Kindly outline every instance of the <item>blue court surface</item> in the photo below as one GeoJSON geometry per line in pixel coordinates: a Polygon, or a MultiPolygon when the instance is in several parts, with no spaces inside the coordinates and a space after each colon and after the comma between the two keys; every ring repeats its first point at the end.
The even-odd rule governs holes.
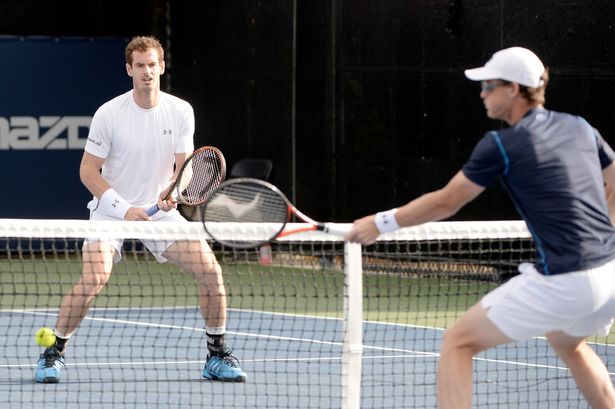
{"type": "MultiPolygon", "coordinates": [[[[197,307],[177,308],[92,309],[68,346],[65,366],[60,384],[37,384],[34,380],[35,363],[43,348],[34,344],[33,335],[37,328],[55,322],[56,310],[0,310],[0,326],[6,330],[4,338],[4,360],[1,364],[0,401],[8,408],[181,408],[200,407],[245,408],[339,408],[341,404],[340,382],[343,323],[339,319],[231,309],[228,313],[227,341],[249,376],[246,384],[222,383],[202,379],[200,374],[206,355],[203,322],[197,307]]],[[[361,408],[435,408],[435,372],[442,329],[365,321],[361,408]]],[[[534,339],[517,347],[502,347],[480,355],[475,361],[475,408],[585,408],[589,406],[580,398],[567,370],[542,339],[534,339]]],[[[591,344],[607,364],[611,377],[615,379],[615,345],[591,344]]]]}

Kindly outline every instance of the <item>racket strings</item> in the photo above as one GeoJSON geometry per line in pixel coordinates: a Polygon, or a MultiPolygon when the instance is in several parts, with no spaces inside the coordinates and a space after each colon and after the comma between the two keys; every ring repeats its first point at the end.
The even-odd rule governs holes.
{"type": "Polygon", "coordinates": [[[204,220],[211,222],[254,223],[272,223],[285,224],[288,218],[288,206],[285,200],[276,192],[266,187],[260,185],[248,183],[242,183],[240,184],[230,184],[220,189],[214,193],[205,209],[204,220]]]}
{"type": "Polygon", "coordinates": [[[202,214],[205,229],[214,240],[223,245],[227,245],[236,248],[249,248],[256,247],[273,239],[282,231],[288,220],[290,213],[289,204],[283,194],[270,184],[256,179],[242,178],[226,181],[215,191],[205,204],[202,214]],[[235,233],[230,236],[226,234],[225,226],[233,226],[235,233]],[[258,225],[258,229],[253,228],[258,225]]]}
{"type": "Polygon", "coordinates": [[[183,169],[177,188],[177,196],[180,201],[186,204],[197,205],[202,203],[208,198],[211,193],[223,181],[224,175],[224,165],[221,158],[213,151],[205,150],[193,156],[183,169]]]}

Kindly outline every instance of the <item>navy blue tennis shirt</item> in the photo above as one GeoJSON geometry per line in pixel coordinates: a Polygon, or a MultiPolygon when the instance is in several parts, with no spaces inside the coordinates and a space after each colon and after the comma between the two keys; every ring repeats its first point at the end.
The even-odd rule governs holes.
{"type": "Polygon", "coordinates": [[[499,177],[533,237],[537,252],[537,270],[543,274],[548,275],[582,270],[602,265],[615,257],[615,229],[611,222],[606,202],[602,169],[615,161],[615,153],[596,130],[580,117],[538,108],[529,111],[520,121],[509,128],[487,132],[474,149],[470,158],[461,170],[467,178],[484,187],[488,187],[499,177]]]}

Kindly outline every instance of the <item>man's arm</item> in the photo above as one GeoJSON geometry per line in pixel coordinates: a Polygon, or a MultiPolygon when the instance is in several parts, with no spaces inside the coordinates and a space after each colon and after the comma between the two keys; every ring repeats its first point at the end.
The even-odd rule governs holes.
{"type": "Polygon", "coordinates": [[[87,152],[84,152],[80,167],[80,178],[85,187],[96,197],[100,198],[104,192],[110,188],[110,186],[101,175],[100,171],[106,159],[98,157],[87,152]]]}
{"type": "Polygon", "coordinates": [[[119,218],[136,221],[141,220],[151,220],[143,209],[131,206],[112,190],[110,186],[100,173],[100,171],[106,159],[98,157],[85,151],[80,166],[80,178],[85,187],[95,196],[99,199],[99,206],[108,201],[112,202],[118,200],[123,202],[118,206],[114,205],[108,209],[112,214],[111,210],[119,212],[112,215],[119,218]],[[103,199],[104,193],[113,194],[107,200],[103,199]],[[125,207],[125,211],[117,210],[125,207]]]}
{"type": "MultiPolygon", "coordinates": [[[[398,225],[402,227],[407,227],[444,219],[453,215],[466,204],[476,198],[485,188],[469,180],[460,170],[449,182],[446,186],[438,190],[426,194],[397,209],[394,216],[398,225]]],[[[380,233],[375,222],[375,214],[355,221],[352,229],[346,236],[346,240],[367,245],[375,242],[380,233]]]]}
{"type": "Polygon", "coordinates": [[[603,174],[604,180],[606,184],[606,198],[611,220],[615,223],[615,162],[614,162],[602,170],[603,174]]]}
{"type": "Polygon", "coordinates": [[[167,200],[163,200],[169,192],[169,190],[173,188],[176,180],[183,164],[190,153],[185,152],[183,153],[175,153],[175,170],[173,175],[167,187],[161,192],[159,196],[157,205],[160,210],[167,212],[177,207],[177,206],[173,197],[171,197],[167,200]]]}
{"type": "Polygon", "coordinates": [[[191,153],[192,152],[185,152],[181,153],[175,153],[175,169],[172,180],[176,180],[178,174],[186,159],[191,153]]]}

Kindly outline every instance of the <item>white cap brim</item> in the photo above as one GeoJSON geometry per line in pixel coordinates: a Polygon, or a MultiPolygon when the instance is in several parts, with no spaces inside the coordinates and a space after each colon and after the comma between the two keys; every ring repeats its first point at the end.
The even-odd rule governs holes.
{"type": "Polygon", "coordinates": [[[482,81],[489,80],[500,79],[501,73],[494,70],[492,70],[487,67],[478,67],[480,68],[468,69],[463,72],[467,78],[474,81],[482,81]]]}

